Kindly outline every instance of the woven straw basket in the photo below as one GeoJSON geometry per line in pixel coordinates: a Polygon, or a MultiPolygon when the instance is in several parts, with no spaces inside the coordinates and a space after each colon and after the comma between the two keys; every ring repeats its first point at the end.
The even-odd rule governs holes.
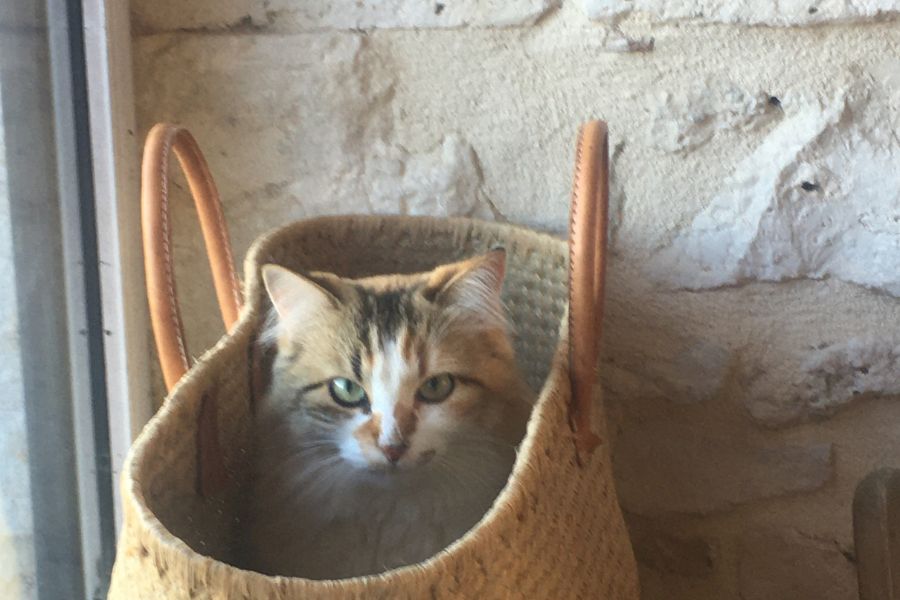
{"type": "Polygon", "coordinates": [[[602,298],[607,188],[607,141],[605,124],[595,121],[583,126],[579,141],[569,243],[514,226],[459,219],[357,216],[321,218],[294,223],[258,238],[245,260],[244,303],[234,274],[217,192],[194,139],[183,129],[159,124],[148,136],[143,173],[144,243],[151,317],[170,396],[130,449],[121,480],[125,519],[108,597],[114,600],[210,599],[223,600],[274,599],[596,598],[637,600],[639,594],[636,567],[614,488],[608,447],[595,433],[605,426],[594,384],[602,298]],[[240,512],[247,485],[254,403],[264,391],[267,359],[254,341],[268,306],[259,268],[270,261],[297,270],[323,270],[354,278],[379,273],[416,272],[481,252],[498,243],[506,247],[508,264],[504,296],[516,334],[516,347],[523,371],[539,394],[508,483],[484,518],[460,540],[425,562],[372,576],[331,581],[266,576],[240,568],[240,512]],[[189,369],[173,282],[166,192],[168,155],[174,150],[188,179],[200,216],[223,316],[231,331],[189,369]]]}

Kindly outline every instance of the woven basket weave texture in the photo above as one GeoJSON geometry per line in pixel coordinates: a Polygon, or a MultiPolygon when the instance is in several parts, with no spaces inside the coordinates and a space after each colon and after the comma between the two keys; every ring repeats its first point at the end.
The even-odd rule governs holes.
{"type": "MultiPolygon", "coordinates": [[[[245,260],[245,303],[237,326],[191,368],[131,448],[121,480],[125,517],[109,598],[115,600],[192,598],[202,600],[290,599],[517,598],[542,599],[588,598],[638,600],[637,569],[614,490],[609,450],[604,444],[579,466],[567,420],[569,396],[566,335],[567,245],[562,240],[516,227],[470,220],[399,217],[330,217],[294,223],[258,239],[245,260]],[[540,393],[510,480],[490,511],[474,529],[443,552],[425,562],[375,576],[339,581],[317,581],[263,576],[231,565],[240,563],[240,513],[251,454],[253,396],[251,366],[255,337],[268,306],[259,276],[260,266],[271,261],[296,270],[325,270],[352,278],[381,273],[417,272],[480,252],[497,245],[507,248],[508,266],[504,296],[516,333],[517,350],[523,372],[540,393]],[[230,483],[225,492],[209,499],[198,494],[197,421],[203,395],[216,399],[220,442],[230,483]]],[[[603,411],[596,406],[594,430],[604,432],[603,411]]]]}

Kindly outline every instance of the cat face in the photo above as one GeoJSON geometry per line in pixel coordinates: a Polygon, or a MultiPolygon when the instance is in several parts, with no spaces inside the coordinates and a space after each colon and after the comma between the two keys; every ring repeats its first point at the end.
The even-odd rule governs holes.
{"type": "Polygon", "coordinates": [[[516,367],[500,297],[505,265],[505,252],[497,249],[483,256],[437,268],[430,273],[347,280],[321,273],[302,276],[275,265],[264,266],[263,277],[276,313],[269,334],[279,348],[273,371],[273,393],[279,414],[293,424],[299,438],[308,440],[320,453],[331,453],[343,463],[367,471],[393,473],[413,470],[429,464],[451,461],[471,447],[488,447],[494,442],[507,439],[510,450],[521,433],[521,418],[526,399],[516,367]]]}

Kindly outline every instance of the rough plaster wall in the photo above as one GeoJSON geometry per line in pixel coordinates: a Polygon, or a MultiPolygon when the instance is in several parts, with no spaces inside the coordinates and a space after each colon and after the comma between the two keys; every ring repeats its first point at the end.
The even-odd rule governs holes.
{"type": "MultiPolygon", "coordinates": [[[[709,2],[619,1],[497,2],[435,2],[433,14],[412,9],[421,3],[396,1],[397,13],[372,15],[373,2],[205,2],[186,13],[175,0],[133,2],[138,112],[142,135],[153,122],[166,119],[188,124],[206,150],[221,189],[239,257],[260,231],[296,218],[331,212],[394,212],[479,215],[560,232],[565,228],[575,132],[581,120],[599,116],[611,122],[613,157],[613,241],[603,368],[620,494],[632,530],[646,599],[843,599],[856,597],[850,509],[854,486],[872,467],[896,464],[900,458],[897,319],[900,288],[895,249],[900,242],[897,120],[900,28],[891,20],[900,2],[709,2]]],[[[220,329],[191,215],[180,207],[176,242],[189,331],[196,351],[214,340],[220,329]]]]}

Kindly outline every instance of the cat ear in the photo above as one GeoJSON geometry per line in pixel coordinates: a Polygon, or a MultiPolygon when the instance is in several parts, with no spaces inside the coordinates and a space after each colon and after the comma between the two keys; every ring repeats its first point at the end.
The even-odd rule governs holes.
{"type": "Polygon", "coordinates": [[[506,266],[506,251],[498,247],[483,255],[461,262],[439,267],[432,273],[423,292],[426,298],[463,313],[467,318],[475,318],[479,323],[504,326],[506,321],[501,299],[501,295],[506,266]]]}
{"type": "Polygon", "coordinates": [[[330,308],[337,306],[338,300],[334,295],[315,282],[286,268],[272,264],[267,264],[262,267],[262,278],[271,301],[280,318],[284,319],[289,316],[309,316],[330,308]]]}

